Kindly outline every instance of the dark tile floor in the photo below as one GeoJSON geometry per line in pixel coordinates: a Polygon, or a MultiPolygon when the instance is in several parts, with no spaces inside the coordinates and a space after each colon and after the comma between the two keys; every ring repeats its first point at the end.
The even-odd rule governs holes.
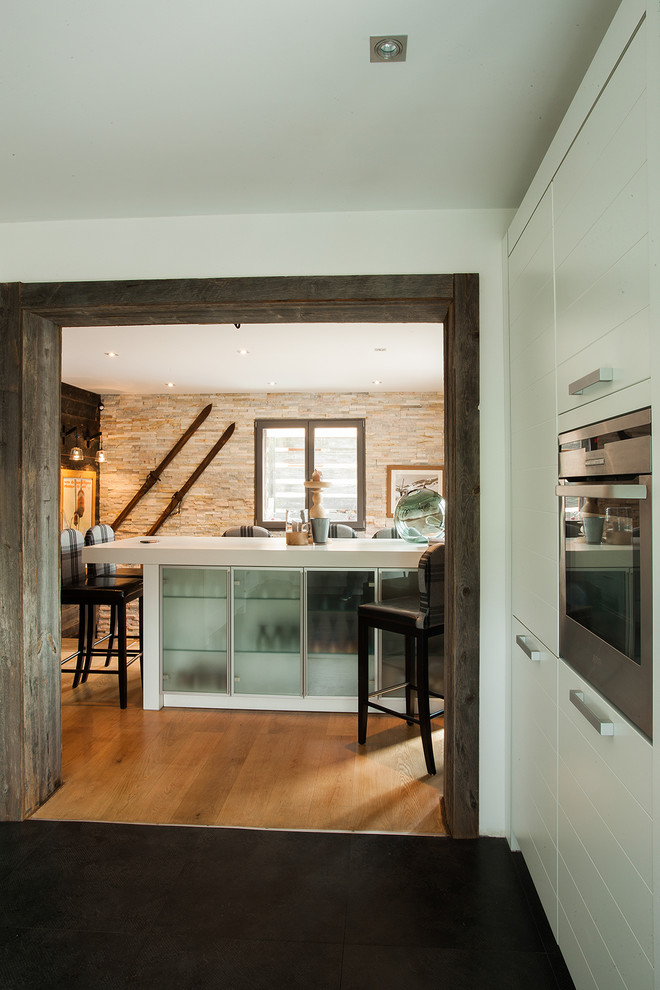
{"type": "Polygon", "coordinates": [[[0,986],[5,990],[137,988],[248,990],[373,990],[441,988],[445,990],[531,990],[569,990],[572,986],[519,854],[511,854],[503,839],[456,841],[445,838],[30,821],[0,824],[0,986]]]}

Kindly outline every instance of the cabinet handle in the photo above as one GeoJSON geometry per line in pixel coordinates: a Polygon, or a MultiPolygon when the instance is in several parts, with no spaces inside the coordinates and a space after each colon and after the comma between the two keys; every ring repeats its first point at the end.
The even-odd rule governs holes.
{"type": "Polygon", "coordinates": [[[524,652],[529,659],[537,662],[541,660],[541,651],[533,649],[527,644],[526,637],[523,635],[516,635],[516,643],[520,649],[524,652]]]}
{"type": "Polygon", "coordinates": [[[646,485],[620,484],[609,485],[587,484],[583,485],[577,484],[571,485],[560,484],[555,487],[555,494],[559,497],[579,497],[588,498],[645,500],[648,494],[646,485]]]}
{"type": "Polygon", "coordinates": [[[614,736],[614,725],[610,720],[601,718],[584,702],[584,692],[572,688],[569,692],[569,698],[571,702],[578,710],[601,735],[606,736],[614,736]]]}
{"type": "Polygon", "coordinates": [[[587,388],[601,382],[609,382],[613,380],[613,368],[599,368],[577,380],[569,384],[568,389],[570,395],[580,394],[587,388]]]}

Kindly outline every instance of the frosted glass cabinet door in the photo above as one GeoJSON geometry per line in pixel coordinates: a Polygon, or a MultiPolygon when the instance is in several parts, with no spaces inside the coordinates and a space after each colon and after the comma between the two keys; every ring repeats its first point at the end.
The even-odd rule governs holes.
{"type": "Polygon", "coordinates": [[[162,603],[162,662],[164,691],[185,692],[227,693],[227,596],[228,570],[223,568],[163,567],[161,575],[162,603]]]}
{"type": "MultiPolygon", "coordinates": [[[[361,603],[374,601],[375,571],[345,571],[341,570],[323,571],[307,570],[307,695],[317,697],[355,697],[357,693],[357,608],[361,603]]],[[[373,682],[373,639],[370,647],[373,682]]]]}
{"type": "Polygon", "coordinates": [[[301,592],[302,574],[301,570],[259,569],[234,569],[234,694],[301,696],[302,691],[301,632],[301,592]]]}

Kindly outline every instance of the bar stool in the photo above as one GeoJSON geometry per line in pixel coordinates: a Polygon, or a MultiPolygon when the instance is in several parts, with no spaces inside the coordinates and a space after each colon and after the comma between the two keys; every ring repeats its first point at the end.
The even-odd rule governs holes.
{"type": "MultiPolygon", "coordinates": [[[[91,563],[87,565],[86,572],[88,578],[105,577],[115,575],[142,580],[142,568],[124,568],[118,569],[116,564],[108,562],[101,563],[91,563]]],[[[93,546],[108,543],[115,541],[115,533],[112,527],[106,524],[98,524],[89,528],[85,534],[84,541],[85,546],[93,546]]],[[[109,666],[113,652],[114,642],[117,631],[117,605],[110,605],[109,631],[107,635],[94,642],[93,647],[96,656],[100,643],[107,641],[105,666],[109,666]]],[[[90,623],[94,623],[95,609],[90,608],[88,612],[88,619],[90,623]]]]}
{"type": "Polygon", "coordinates": [[[436,773],[432,744],[431,720],[444,714],[444,708],[430,712],[430,698],[443,699],[443,696],[429,689],[428,646],[429,638],[444,632],[444,544],[435,544],[422,554],[418,567],[419,598],[403,598],[360,605],[358,611],[358,742],[363,745],[366,741],[368,710],[372,708],[403,719],[409,724],[419,724],[427,771],[432,775],[436,773]],[[371,628],[400,633],[405,637],[405,680],[397,684],[369,693],[369,632],[371,628]],[[403,714],[372,700],[404,687],[407,713],[403,714]],[[417,698],[418,716],[414,716],[413,693],[417,698]]]}
{"type": "MultiPolygon", "coordinates": [[[[78,605],[79,617],[78,650],[64,661],[76,658],[73,685],[74,689],[92,673],[114,674],[118,676],[120,708],[125,709],[127,705],[127,667],[136,660],[141,660],[143,620],[142,605],[142,578],[110,574],[87,578],[82,560],[83,537],[77,530],[69,529],[61,531],[61,603],[78,605]],[[117,657],[117,669],[91,669],[92,658],[97,655],[108,655],[108,650],[96,648],[93,640],[94,610],[97,605],[107,605],[116,608],[117,630],[117,644],[110,655],[117,657]],[[137,650],[127,648],[126,605],[137,598],[139,602],[139,646],[137,650]]],[[[70,668],[62,667],[65,672],[70,668]]]]}

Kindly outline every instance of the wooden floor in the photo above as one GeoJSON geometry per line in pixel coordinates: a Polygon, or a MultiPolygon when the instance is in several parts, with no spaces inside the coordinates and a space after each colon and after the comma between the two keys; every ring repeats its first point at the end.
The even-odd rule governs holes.
{"type": "Polygon", "coordinates": [[[418,730],[393,717],[370,714],[367,745],[356,744],[356,715],[303,713],[271,713],[167,708],[155,713],[142,710],[138,664],[129,669],[129,707],[119,710],[116,677],[97,676],[72,691],[70,674],[62,676],[63,786],[32,816],[41,819],[402,833],[409,834],[446,834],[441,815],[442,775],[442,719],[435,721],[434,746],[439,772],[433,777],[427,776],[418,730]]]}

